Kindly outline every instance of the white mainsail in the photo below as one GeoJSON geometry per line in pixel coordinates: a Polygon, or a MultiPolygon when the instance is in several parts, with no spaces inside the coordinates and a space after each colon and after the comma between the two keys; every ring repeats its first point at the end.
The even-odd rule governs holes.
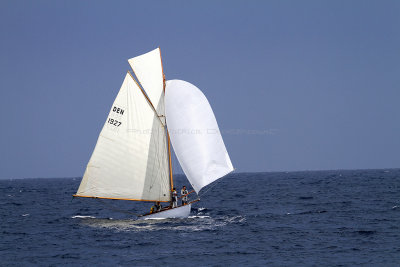
{"type": "Polygon", "coordinates": [[[197,193],[205,186],[227,174],[234,170],[218,127],[214,114],[208,101],[202,92],[195,86],[187,82],[180,80],[171,80],[166,82],[165,97],[165,110],[168,129],[173,147],[182,168],[197,193]]]}
{"type": "Polygon", "coordinates": [[[76,196],[149,201],[170,201],[170,184],[167,148],[166,133],[163,124],[138,86],[131,76],[127,74],[120,90],[112,106],[107,119],[98,139],[96,146],[88,164],[76,196]]]}
{"type": "MultiPolygon", "coordinates": [[[[162,115],[166,114],[164,112],[163,74],[163,70],[161,58],[161,53],[159,47],[145,54],[129,59],[128,61],[132,68],[138,80],[142,87],[145,91],[154,107],[157,111],[158,115],[162,116],[162,115]]],[[[160,117],[164,124],[166,118],[160,117]]]]}

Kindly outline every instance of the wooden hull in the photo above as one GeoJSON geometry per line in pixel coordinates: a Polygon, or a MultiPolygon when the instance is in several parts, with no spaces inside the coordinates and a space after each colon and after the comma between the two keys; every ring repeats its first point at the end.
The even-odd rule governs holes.
{"type": "Polygon", "coordinates": [[[181,206],[179,207],[166,210],[151,214],[147,214],[139,217],[139,219],[143,220],[152,219],[158,219],[177,218],[186,218],[189,216],[191,209],[191,204],[187,204],[189,205],[181,206]]]}

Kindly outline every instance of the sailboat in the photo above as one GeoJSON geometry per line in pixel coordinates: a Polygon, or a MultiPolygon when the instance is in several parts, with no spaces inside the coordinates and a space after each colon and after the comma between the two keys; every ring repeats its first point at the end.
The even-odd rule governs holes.
{"type": "Polygon", "coordinates": [[[128,71],[120,89],[112,105],[96,144],[75,197],[169,203],[167,207],[158,212],[141,215],[140,218],[184,218],[189,216],[192,204],[200,199],[198,198],[182,206],[172,207],[172,195],[174,184],[171,156],[171,143],[181,167],[197,195],[202,188],[233,171],[233,167],[218,127],[214,114],[208,101],[202,92],[195,86],[183,80],[166,80],[164,75],[160,47],[147,53],[128,60],[133,72],[128,71]]]}

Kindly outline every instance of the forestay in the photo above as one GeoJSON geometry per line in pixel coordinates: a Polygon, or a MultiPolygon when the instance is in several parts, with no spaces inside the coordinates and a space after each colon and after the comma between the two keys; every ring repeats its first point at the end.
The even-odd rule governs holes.
{"type": "MultiPolygon", "coordinates": [[[[163,71],[161,57],[161,53],[159,47],[145,54],[129,59],[128,61],[132,68],[139,82],[142,86],[149,98],[157,112],[161,116],[165,114],[164,110],[163,77],[163,71]]],[[[161,118],[165,123],[165,120],[162,116],[161,118]]]]}
{"type": "Polygon", "coordinates": [[[213,112],[208,101],[202,92],[195,86],[187,82],[180,80],[171,80],[167,82],[165,92],[165,107],[168,129],[173,147],[182,168],[197,193],[205,186],[234,170],[222,138],[213,112]]]}
{"type": "Polygon", "coordinates": [[[127,74],[120,90],[114,102],[98,139],[96,146],[88,164],[76,196],[151,201],[171,201],[168,171],[168,158],[166,146],[166,138],[164,126],[146,99],[138,86],[131,76],[127,74]]]}

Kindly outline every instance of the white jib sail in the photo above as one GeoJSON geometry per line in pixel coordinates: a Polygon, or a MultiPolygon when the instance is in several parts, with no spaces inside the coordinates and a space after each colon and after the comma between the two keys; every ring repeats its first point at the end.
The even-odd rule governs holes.
{"type": "Polygon", "coordinates": [[[214,114],[208,101],[202,92],[195,86],[187,82],[179,80],[171,80],[167,82],[165,92],[165,107],[168,129],[173,147],[182,168],[197,193],[205,186],[227,174],[234,170],[222,138],[214,114]]]}
{"type": "Polygon", "coordinates": [[[99,197],[117,199],[158,201],[170,201],[170,186],[168,160],[165,129],[134,80],[127,74],[120,90],[114,102],[98,139],[96,146],[88,164],[80,186],[77,193],[78,196],[99,197]]]}
{"type": "MultiPolygon", "coordinates": [[[[159,47],[145,54],[129,59],[128,61],[132,68],[139,82],[142,86],[148,96],[154,107],[157,111],[158,115],[164,115],[164,103],[163,99],[164,95],[163,90],[163,73],[161,57],[161,53],[159,47]]],[[[166,121],[162,117],[163,123],[166,121]]]]}

